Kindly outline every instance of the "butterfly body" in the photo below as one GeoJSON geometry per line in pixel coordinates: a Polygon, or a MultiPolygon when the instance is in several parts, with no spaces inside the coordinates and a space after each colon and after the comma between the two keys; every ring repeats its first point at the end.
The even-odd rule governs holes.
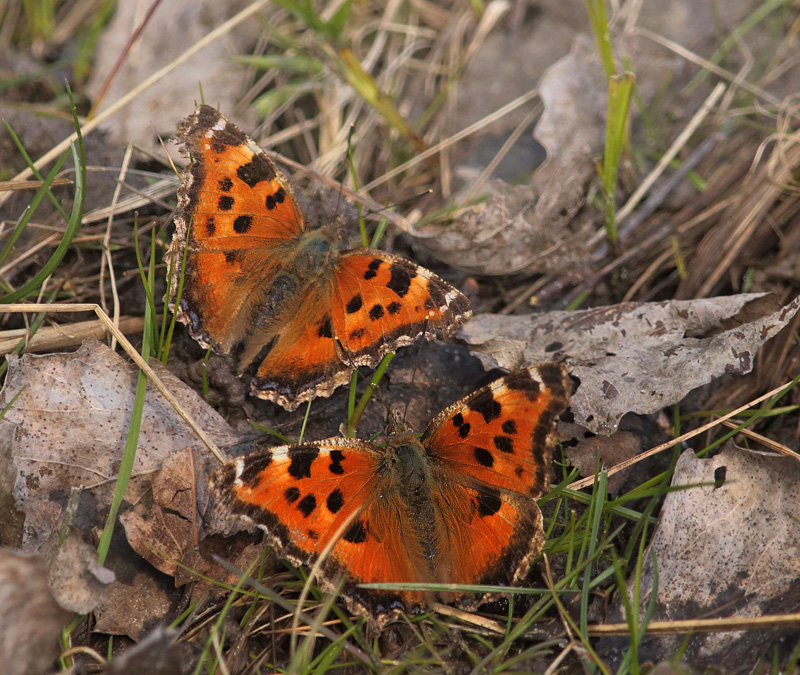
{"type": "Polygon", "coordinates": [[[313,564],[325,550],[320,581],[323,588],[332,589],[342,573],[350,577],[342,592],[352,610],[369,615],[379,627],[401,612],[423,612],[433,600],[464,600],[463,592],[430,593],[424,590],[380,591],[361,588],[358,584],[380,582],[474,584],[488,581],[515,584],[526,574],[531,560],[543,544],[542,517],[535,500],[548,488],[554,424],[567,405],[570,387],[565,369],[555,364],[543,364],[508,375],[448,407],[433,420],[419,439],[405,426],[392,424],[385,447],[357,440],[339,438],[263,450],[223,466],[212,478],[212,489],[225,513],[263,527],[276,550],[295,564],[313,564]]]}
{"type": "Polygon", "coordinates": [[[336,387],[348,381],[352,368],[362,365],[375,367],[386,353],[422,337],[447,336],[471,316],[467,298],[437,276],[411,262],[379,250],[364,249],[340,250],[338,233],[343,224],[336,218],[311,228],[297,202],[291,184],[262,149],[212,107],[200,106],[179,128],[178,137],[191,161],[183,177],[175,219],[176,229],[169,255],[171,269],[169,299],[178,319],[188,324],[191,335],[205,346],[234,358],[239,375],[249,378],[251,393],[291,410],[316,395],[329,396],[336,387]]]}

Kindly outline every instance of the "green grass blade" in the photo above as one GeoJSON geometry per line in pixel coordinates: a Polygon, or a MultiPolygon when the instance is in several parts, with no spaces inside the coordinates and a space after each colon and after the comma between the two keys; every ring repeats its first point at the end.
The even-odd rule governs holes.
{"type": "MultiPolygon", "coordinates": [[[[98,563],[103,564],[108,552],[118,511],[130,480],[137,448],[145,399],[147,380],[146,374],[140,370],[138,374],[137,384],[128,432],[110,509],[98,547],[98,563]]],[[[148,302],[145,306],[145,312],[141,356],[147,362],[150,356],[151,342],[155,321],[155,317],[151,306],[148,302]]],[[[154,284],[155,258],[151,255],[147,284],[152,288],[154,284]]]]}
{"type": "Polygon", "coordinates": [[[353,413],[348,419],[347,430],[347,437],[351,438],[355,437],[356,430],[361,417],[367,405],[396,352],[392,351],[385,355],[373,374],[367,387],[353,413]]]}
{"type": "Polygon", "coordinates": [[[611,243],[616,243],[619,238],[616,220],[616,190],[619,161],[623,147],[627,146],[627,123],[630,100],[635,80],[632,73],[627,72],[617,76],[609,77],[609,92],[607,114],[605,144],[603,163],[602,178],[604,201],[604,215],[607,239],[611,243]]]}
{"type": "Polygon", "coordinates": [[[591,26],[593,31],[598,50],[604,70],[608,79],[615,74],[615,66],[605,5],[605,0],[586,0],[586,4],[591,26]]]}

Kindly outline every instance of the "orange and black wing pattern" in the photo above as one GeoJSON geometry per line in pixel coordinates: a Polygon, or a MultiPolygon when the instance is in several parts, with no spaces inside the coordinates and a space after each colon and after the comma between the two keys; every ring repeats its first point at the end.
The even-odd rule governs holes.
{"type": "Polygon", "coordinates": [[[443,558],[451,567],[448,574],[454,583],[476,583],[489,578],[515,583],[526,573],[531,560],[544,543],[541,514],[535,500],[549,489],[556,421],[568,404],[571,385],[565,368],[559,364],[547,363],[511,373],[457,402],[439,414],[429,425],[421,439],[431,459],[436,509],[439,514],[439,538],[443,543],[443,558]]]}
{"type": "Polygon", "coordinates": [[[167,261],[171,267],[170,302],[174,306],[180,289],[180,300],[176,308],[180,319],[189,324],[193,337],[226,353],[246,338],[253,321],[261,315],[269,300],[265,295],[282,269],[287,250],[307,227],[287,179],[267,155],[241,131],[212,107],[202,105],[180,125],[177,138],[191,161],[182,177],[175,220],[176,231],[167,261]]]}

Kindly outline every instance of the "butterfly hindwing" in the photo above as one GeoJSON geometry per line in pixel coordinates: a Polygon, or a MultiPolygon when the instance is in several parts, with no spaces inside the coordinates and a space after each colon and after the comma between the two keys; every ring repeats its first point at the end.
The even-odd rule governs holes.
{"type": "Polygon", "coordinates": [[[406,260],[380,251],[368,249],[344,253],[339,260],[332,280],[333,312],[333,328],[346,356],[353,364],[375,366],[388,351],[411,343],[421,336],[446,335],[470,317],[469,304],[464,296],[431,272],[406,260]]]}

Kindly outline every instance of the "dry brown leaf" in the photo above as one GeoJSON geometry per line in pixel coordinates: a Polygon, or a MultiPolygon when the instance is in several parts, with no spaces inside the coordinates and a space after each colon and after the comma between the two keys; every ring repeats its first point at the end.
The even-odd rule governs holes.
{"type": "MultiPolygon", "coordinates": [[[[643,438],[629,431],[619,430],[609,436],[592,436],[588,438],[581,438],[579,433],[577,442],[573,445],[565,445],[564,452],[568,462],[578,469],[582,477],[595,475],[598,464],[601,471],[613,466],[634,456],[643,450],[643,438]]],[[[609,477],[607,487],[609,494],[614,496],[618,493],[630,472],[630,468],[618,472],[609,477]]]]}
{"type": "Polygon", "coordinates": [[[5,675],[36,675],[50,672],[59,651],[58,640],[62,631],[73,615],[57,603],[48,584],[48,565],[41,556],[26,556],[0,548],[0,605],[3,614],[0,635],[0,664],[5,675]]]}
{"type": "Polygon", "coordinates": [[[226,524],[218,522],[219,515],[210,506],[208,491],[208,467],[195,451],[185,449],[173,454],[152,477],[152,494],[146,496],[132,509],[120,515],[120,519],[129,543],[136,552],[160,571],[175,578],[175,585],[180,586],[189,582],[199,582],[192,592],[195,596],[210,586],[200,576],[226,583],[236,583],[236,579],[212,559],[213,553],[230,561],[241,569],[245,569],[262,553],[263,537],[259,534],[229,540],[208,534],[222,531],[226,524]]]}
{"type": "MultiPolygon", "coordinates": [[[[651,596],[653,584],[652,554],[657,559],[658,585],[654,620],[685,620],[701,618],[750,617],[798,611],[800,607],[800,558],[795,554],[800,547],[800,464],[794,459],[769,453],[749,451],[728,443],[722,452],[710,459],[698,459],[691,450],[684,452],[678,461],[672,481],[673,486],[696,486],[668,493],[661,511],[660,522],[646,560],[641,582],[642,613],[651,596]]],[[[733,672],[743,663],[755,663],[759,656],[771,657],[772,649],[781,629],[697,634],[690,638],[684,658],[695,667],[712,666],[733,672]]],[[[639,652],[641,661],[669,658],[684,640],[684,635],[646,639],[639,652]]]]}
{"type": "MultiPolygon", "coordinates": [[[[9,356],[9,370],[0,399],[0,408],[20,394],[0,424],[0,437],[11,437],[10,454],[0,457],[0,474],[14,482],[0,487],[4,492],[12,487],[17,508],[26,514],[23,545],[26,550],[36,550],[58,527],[70,488],[84,487],[73,524],[85,531],[103,525],[125,443],[135,392],[138,369],[98,341],[88,339],[77,352],[68,354],[9,356]]],[[[207,451],[188,426],[160,394],[148,386],[134,470],[125,498],[134,504],[150,487],[150,477],[172,453],[189,446],[201,457],[207,457],[207,451]]],[[[197,394],[171,375],[157,362],[153,362],[155,370],[182,405],[219,445],[232,444],[239,437],[197,394]]]]}
{"type": "Polygon", "coordinates": [[[62,607],[72,612],[85,614],[93,610],[101,601],[108,586],[115,581],[115,573],[97,563],[97,552],[90,545],[83,541],[79,533],[73,531],[49,554],[48,579],[55,598],[62,607]]]}
{"type": "Polygon", "coordinates": [[[467,210],[448,226],[412,231],[436,256],[459,268],[473,273],[490,274],[561,269],[588,256],[585,248],[588,232],[567,230],[567,225],[586,199],[586,185],[596,171],[592,157],[602,149],[606,103],[606,81],[592,42],[585,36],[578,36],[569,55],[553,64],[541,78],[539,90],[545,109],[533,135],[548,150],[548,158],[535,174],[529,185],[511,186],[501,181],[492,181],[486,201],[467,210]]]}
{"type": "Polygon", "coordinates": [[[744,315],[770,301],[770,297],[755,293],[688,301],[669,301],[654,303],[628,303],[573,312],[559,311],[537,315],[515,316],[486,314],[477,316],[459,330],[458,336],[465,341],[487,368],[499,367],[510,370],[546,360],[562,361],[581,384],[571,399],[571,408],[577,422],[594,432],[607,435],[613,432],[622,416],[629,412],[649,414],[680,401],[688,392],[725,374],[744,374],[751,371],[756,353],[763,343],[778,333],[792,318],[800,306],[800,297],[779,310],[744,323],[730,320],[742,311],[744,315]]]}
{"type": "MultiPolygon", "coordinates": [[[[482,192],[487,199],[461,213],[446,227],[435,226],[411,231],[438,257],[470,273],[503,275],[518,272],[540,272],[586,274],[601,260],[600,238],[591,239],[597,228],[594,215],[576,219],[578,212],[591,197],[590,183],[597,174],[596,161],[601,154],[604,142],[608,84],[593,40],[587,35],[577,34],[568,55],[552,64],[539,80],[539,95],[545,108],[534,130],[534,138],[547,150],[547,158],[527,184],[511,185],[501,180],[491,181],[482,192]]],[[[637,93],[645,103],[653,98],[663,83],[664,72],[674,72],[680,68],[680,60],[635,34],[615,36],[615,49],[635,66],[637,93]]]]}
{"type": "Polygon", "coordinates": [[[118,635],[126,635],[134,640],[138,640],[155,625],[164,623],[172,618],[175,608],[163,582],[153,575],[151,567],[127,575],[110,585],[101,603],[94,611],[95,621],[94,632],[118,635]]]}

